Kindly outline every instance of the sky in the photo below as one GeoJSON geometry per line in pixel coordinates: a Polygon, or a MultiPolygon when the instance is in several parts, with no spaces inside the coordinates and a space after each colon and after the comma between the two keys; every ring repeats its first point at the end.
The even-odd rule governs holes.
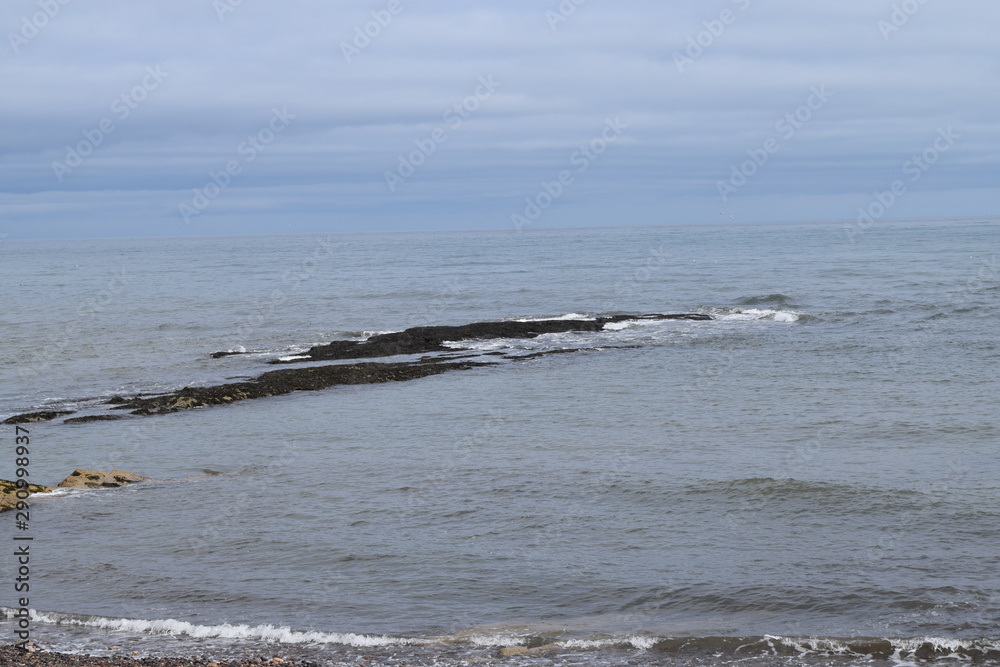
{"type": "Polygon", "coordinates": [[[995,216],[1000,208],[1000,50],[996,36],[1000,7],[996,0],[697,0],[326,0],[176,0],[148,3],[113,0],[3,0],[0,11],[0,239],[254,234],[447,229],[534,229],[562,227],[881,218],[995,216]]]}

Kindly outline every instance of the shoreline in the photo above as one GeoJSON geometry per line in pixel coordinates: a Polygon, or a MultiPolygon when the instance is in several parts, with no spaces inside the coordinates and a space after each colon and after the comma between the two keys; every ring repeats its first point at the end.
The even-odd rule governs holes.
{"type": "Polygon", "coordinates": [[[150,656],[143,657],[136,653],[108,656],[54,652],[38,649],[33,651],[20,649],[16,645],[8,644],[0,647],[0,665],[25,665],[41,667],[169,667],[259,667],[263,665],[279,665],[283,667],[319,667],[320,663],[296,658],[285,658],[273,655],[249,655],[245,657],[212,659],[208,656],[197,658],[184,657],[150,656]]]}

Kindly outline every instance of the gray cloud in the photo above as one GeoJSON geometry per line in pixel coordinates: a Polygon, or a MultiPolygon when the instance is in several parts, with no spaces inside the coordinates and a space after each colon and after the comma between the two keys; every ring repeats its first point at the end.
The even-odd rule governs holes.
{"type": "Polygon", "coordinates": [[[0,6],[0,74],[4,83],[0,143],[0,232],[16,237],[310,231],[511,226],[510,215],[572,163],[574,154],[600,135],[605,119],[619,117],[629,128],[588,165],[535,225],[587,225],[714,221],[722,205],[717,186],[772,139],[779,147],[724,204],[746,219],[847,218],[949,126],[960,137],[920,179],[892,215],[970,215],[996,212],[998,66],[994,33],[1000,6],[984,0],[963,3],[853,0],[809,6],[787,0],[722,0],[711,2],[459,2],[420,0],[378,1],[265,3],[261,0],[187,0],[151,5],[120,1],[11,0],[0,6]],[[235,159],[241,169],[204,209],[186,223],[178,208],[235,159]],[[438,129],[444,138],[392,192],[385,178],[438,129]],[[249,159],[240,147],[267,127],[274,108],[287,109],[295,118],[249,159]],[[499,83],[489,96],[474,98],[482,76],[499,83]],[[802,113],[818,85],[830,98],[802,113]],[[61,174],[77,148],[90,153],[61,174]],[[165,74],[152,87],[148,68],[165,74]],[[217,6],[236,5],[220,17],[217,6]]]}

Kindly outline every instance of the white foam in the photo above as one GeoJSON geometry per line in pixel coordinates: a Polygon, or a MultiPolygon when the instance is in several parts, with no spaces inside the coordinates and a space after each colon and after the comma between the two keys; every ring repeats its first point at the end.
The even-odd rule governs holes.
{"type": "Polygon", "coordinates": [[[491,351],[508,348],[512,347],[514,343],[512,339],[491,339],[487,340],[442,341],[442,346],[452,349],[478,351],[491,351]]]}
{"type": "Polygon", "coordinates": [[[673,320],[654,318],[636,318],[614,322],[609,322],[603,325],[603,331],[615,331],[637,327],[654,327],[672,324],[676,324],[677,320],[673,320]]]}
{"type": "Polygon", "coordinates": [[[791,311],[780,311],[772,309],[745,309],[716,316],[716,319],[724,321],[752,321],[769,319],[778,322],[783,322],[787,323],[799,321],[800,314],[791,311]]]}
{"type": "MultiPolygon", "coordinates": [[[[988,651],[1000,649],[1000,641],[984,639],[968,639],[933,637],[916,637],[912,638],[891,638],[887,640],[894,650],[893,659],[896,666],[912,664],[911,657],[923,644],[930,644],[936,651],[949,651],[950,653],[938,657],[966,660],[969,649],[988,651]]],[[[807,637],[794,637],[765,635],[764,640],[772,644],[776,641],[797,650],[801,654],[856,655],[849,645],[851,640],[833,638],[807,637]]]]}
{"type": "Polygon", "coordinates": [[[313,358],[309,355],[292,355],[288,356],[279,357],[278,360],[283,362],[296,360],[307,359],[313,358]]]}
{"type": "Polygon", "coordinates": [[[657,643],[658,638],[647,636],[630,635],[596,640],[574,639],[564,640],[553,642],[560,646],[568,648],[591,650],[619,646],[624,644],[628,644],[635,648],[643,650],[649,650],[657,643]]]}
{"type": "Polygon", "coordinates": [[[520,644],[525,638],[524,634],[501,633],[470,634],[460,633],[457,638],[475,646],[510,646],[520,644]]]}
{"type": "Polygon", "coordinates": [[[210,638],[254,640],[291,644],[307,643],[340,644],[361,647],[428,644],[430,640],[351,633],[333,633],[310,631],[296,631],[286,627],[273,626],[269,624],[253,626],[240,624],[198,625],[173,619],[152,620],[100,617],[79,617],[53,612],[42,612],[30,610],[33,622],[82,626],[114,631],[156,635],[185,636],[196,638],[210,638]]]}
{"type": "Polygon", "coordinates": [[[551,321],[558,320],[583,320],[592,321],[596,318],[580,313],[570,313],[552,317],[539,317],[519,318],[512,321],[523,322],[551,321]]]}

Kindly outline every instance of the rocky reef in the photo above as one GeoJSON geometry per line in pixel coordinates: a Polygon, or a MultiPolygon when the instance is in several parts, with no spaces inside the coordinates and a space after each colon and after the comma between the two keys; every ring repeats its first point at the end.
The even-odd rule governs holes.
{"type": "MultiPolygon", "coordinates": [[[[710,315],[700,313],[654,314],[619,315],[582,319],[560,319],[492,321],[453,326],[431,326],[415,327],[397,332],[374,335],[363,341],[339,340],[313,347],[303,353],[271,360],[269,364],[301,364],[305,362],[340,361],[411,355],[428,355],[412,360],[319,365],[273,370],[252,378],[206,387],[186,387],[169,393],[153,395],[115,396],[105,402],[114,411],[123,410],[142,416],[162,414],[302,391],[314,391],[338,385],[354,385],[406,381],[452,371],[495,365],[503,359],[526,360],[546,355],[580,351],[587,348],[559,348],[515,354],[500,351],[476,352],[455,344],[463,341],[509,339],[532,339],[544,334],[606,331],[607,325],[639,320],[713,320],[710,315]]],[[[11,416],[4,421],[7,425],[51,420],[74,411],[43,411],[11,416]]],[[[63,423],[80,423],[121,419],[122,415],[105,413],[86,415],[65,419],[63,423]]],[[[228,351],[211,354],[215,359],[245,353],[228,351]]]]}
{"type": "MultiPolygon", "coordinates": [[[[444,342],[457,342],[467,340],[486,340],[504,338],[518,339],[533,338],[547,333],[588,332],[603,331],[606,324],[634,320],[712,320],[712,316],[696,313],[674,314],[621,315],[591,319],[564,319],[525,321],[496,321],[475,323],[457,326],[431,326],[410,328],[403,331],[376,335],[364,341],[335,341],[325,345],[315,346],[293,359],[273,361],[269,363],[298,363],[310,361],[358,359],[447,351],[454,349],[445,346],[444,342]]],[[[227,353],[215,353],[220,356],[227,353]]]]}
{"type": "Polygon", "coordinates": [[[119,470],[114,470],[107,472],[81,469],[77,469],[58,484],[58,488],[113,488],[137,482],[149,480],[149,478],[139,475],[119,470]]]}
{"type": "Polygon", "coordinates": [[[286,394],[295,391],[309,391],[322,389],[337,385],[352,385],[404,381],[438,374],[454,370],[462,370],[484,365],[480,362],[441,362],[425,361],[409,363],[365,363],[349,365],[333,365],[270,371],[250,380],[206,387],[189,387],[167,394],[146,398],[135,398],[111,409],[118,410],[130,410],[131,414],[142,415],[162,414],[187,409],[232,403],[238,401],[286,394]]]}
{"type": "Polygon", "coordinates": [[[6,480],[0,480],[0,511],[16,508],[18,502],[38,493],[49,493],[58,488],[114,488],[150,479],[144,476],[119,470],[114,470],[107,472],[82,469],[77,469],[55,487],[6,480]],[[21,491],[21,498],[17,497],[18,491],[21,491]]]}
{"type": "Polygon", "coordinates": [[[54,488],[42,485],[30,484],[18,486],[17,482],[8,480],[0,480],[0,511],[12,509],[17,505],[19,499],[16,494],[20,488],[22,491],[22,497],[26,491],[29,496],[38,493],[46,493],[51,492],[54,488]]]}
{"type": "Polygon", "coordinates": [[[73,414],[73,410],[64,410],[60,411],[42,411],[22,414],[13,416],[3,420],[2,424],[14,424],[31,423],[49,421],[58,417],[73,414]]]}

